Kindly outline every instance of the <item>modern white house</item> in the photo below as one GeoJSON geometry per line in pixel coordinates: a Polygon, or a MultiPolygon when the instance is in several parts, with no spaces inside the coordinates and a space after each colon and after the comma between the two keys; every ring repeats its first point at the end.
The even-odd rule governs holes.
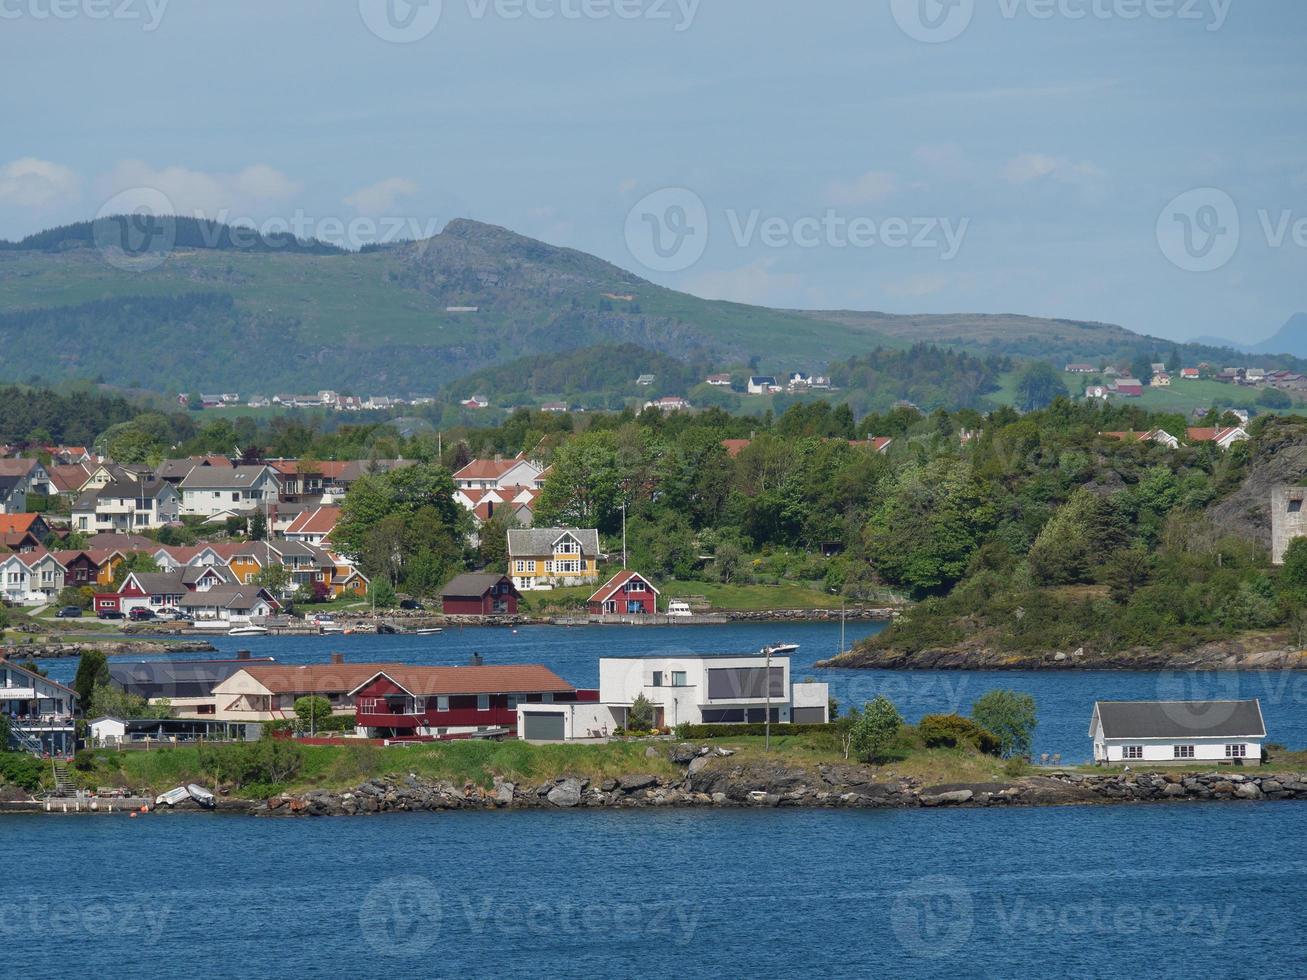
{"type": "Polygon", "coordinates": [[[1109,765],[1193,765],[1207,763],[1253,766],[1260,766],[1266,731],[1259,700],[1235,701],[1095,702],[1089,728],[1095,763],[1109,765]]]}
{"type": "Polygon", "coordinates": [[[10,554],[0,557],[0,598],[13,605],[34,606],[52,601],[65,585],[66,570],[53,554],[43,548],[30,551],[10,554]]]}
{"type": "Polygon", "coordinates": [[[653,705],[655,728],[689,724],[763,723],[770,703],[772,723],[821,724],[829,722],[829,692],[827,683],[791,683],[789,658],[771,657],[769,686],[766,659],[763,655],[706,656],[630,658],[601,658],[599,701],[595,702],[517,705],[518,731],[523,739],[543,741],[566,741],[608,737],[615,729],[627,727],[630,707],[641,694],[653,705]]]}

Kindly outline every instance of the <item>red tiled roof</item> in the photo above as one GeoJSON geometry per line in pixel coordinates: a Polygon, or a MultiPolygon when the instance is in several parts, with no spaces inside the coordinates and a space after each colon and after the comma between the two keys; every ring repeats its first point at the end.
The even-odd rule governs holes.
{"type": "Polygon", "coordinates": [[[750,445],[752,440],[748,439],[726,439],[721,442],[729,456],[733,458],[737,456],[742,452],[750,445]]]}
{"type": "Polygon", "coordinates": [[[383,674],[409,694],[418,696],[475,694],[560,693],[576,691],[575,686],[568,683],[546,667],[538,665],[495,665],[489,666],[433,667],[394,666],[378,670],[350,693],[355,693],[383,674]]]}
{"type": "Polygon", "coordinates": [[[291,665],[283,664],[253,665],[242,670],[271,693],[320,693],[349,692],[384,670],[398,669],[398,664],[331,664],[291,665]]]}
{"type": "Polygon", "coordinates": [[[0,534],[22,534],[31,532],[32,526],[41,515],[33,513],[19,513],[15,514],[0,514],[0,534]]]}
{"type": "Polygon", "coordinates": [[[507,459],[479,459],[473,460],[453,475],[454,479],[497,479],[519,464],[520,460],[515,458],[507,459]]]}
{"type": "Polygon", "coordinates": [[[336,506],[323,506],[311,511],[302,512],[292,522],[284,533],[289,534],[326,534],[333,530],[340,517],[341,508],[336,506]]]}
{"type": "Polygon", "coordinates": [[[628,569],[618,573],[590,597],[589,602],[602,602],[607,600],[629,581],[633,579],[644,581],[649,590],[656,594],[660,591],[656,589],[648,579],[636,572],[628,569]]]}

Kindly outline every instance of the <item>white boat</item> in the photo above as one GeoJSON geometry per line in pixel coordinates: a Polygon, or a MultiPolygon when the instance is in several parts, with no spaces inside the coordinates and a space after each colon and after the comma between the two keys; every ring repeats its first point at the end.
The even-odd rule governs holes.
{"type": "Polygon", "coordinates": [[[212,809],[216,806],[216,801],[213,793],[202,787],[197,784],[188,784],[186,790],[191,798],[200,806],[207,809],[212,809]]]}
{"type": "Polygon", "coordinates": [[[329,621],[327,622],[319,622],[318,624],[321,634],[341,634],[346,631],[342,626],[334,622],[329,621]]]}
{"type": "Polygon", "coordinates": [[[442,633],[444,629],[437,627],[433,628],[422,628],[413,631],[415,635],[434,635],[442,633]]]}
{"type": "Polygon", "coordinates": [[[155,807],[165,804],[172,807],[191,798],[189,790],[183,786],[179,786],[156,797],[155,802],[155,807]]]}
{"type": "Polygon", "coordinates": [[[773,656],[789,655],[795,652],[799,649],[799,644],[795,643],[779,643],[764,648],[761,652],[765,655],[769,654],[773,656]]]}
{"type": "Polygon", "coordinates": [[[237,637],[260,636],[267,635],[269,631],[265,627],[251,624],[231,628],[227,635],[237,637]]]}

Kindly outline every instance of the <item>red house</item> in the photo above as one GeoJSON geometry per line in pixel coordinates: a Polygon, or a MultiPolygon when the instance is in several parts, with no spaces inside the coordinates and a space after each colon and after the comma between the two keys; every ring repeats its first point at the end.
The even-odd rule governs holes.
{"type": "Polygon", "coordinates": [[[356,706],[356,727],[372,738],[460,738],[497,730],[517,731],[517,704],[598,701],[598,691],[580,691],[545,667],[534,665],[502,666],[422,667],[386,667],[349,692],[356,706]]]}
{"type": "Polygon", "coordinates": [[[99,571],[99,566],[85,551],[71,550],[53,552],[55,558],[66,569],[64,585],[78,587],[97,584],[99,571]]]}
{"type": "Polygon", "coordinates": [[[442,607],[445,615],[466,615],[479,616],[516,614],[521,596],[510,578],[505,575],[480,573],[458,575],[442,589],[442,607]]]}
{"type": "Polygon", "coordinates": [[[646,578],[631,570],[624,570],[616,575],[590,597],[588,607],[590,615],[616,615],[639,614],[651,615],[656,613],[658,591],[646,578]]]}

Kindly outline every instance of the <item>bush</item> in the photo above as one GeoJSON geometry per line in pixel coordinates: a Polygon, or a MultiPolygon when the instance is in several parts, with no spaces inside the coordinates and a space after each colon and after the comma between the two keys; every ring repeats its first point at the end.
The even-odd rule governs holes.
{"type": "Polygon", "coordinates": [[[1037,721],[1035,700],[1031,695],[1005,690],[994,690],[985,694],[973,705],[972,719],[982,728],[996,735],[1001,743],[1001,754],[1006,758],[1028,755],[1037,721]]]}
{"type": "Polygon", "coordinates": [[[271,738],[264,738],[257,742],[214,745],[207,744],[200,746],[198,759],[201,770],[221,781],[229,781],[239,788],[259,784],[280,785],[289,781],[300,769],[303,763],[303,753],[300,747],[292,742],[271,738]]]}
{"type": "Polygon", "coordinates": [[[94,770],[96,763],[96,757],[93,751],[85,750],[75,752],[73,759],[73,765],[76,770],[83,772],[89,772],[94,770]]]}
{"type": "Polygon", "coordinates": [[[972,720],[956,714],[945,715],[928,715],[923,717],[917,727],[918,733],[926,747],[956,747],[960,745],[968,746],[986,754],[1001,755],[1001,742],[998,737],[983,728],[972,720]]]}
{"type": "Polygon", "coordinates": [[[853,723],[851,735],[853,748],[861,759],[870,762],[884,758],[886,751],[894,741],[902,727],[902,719],[893,703],[881,694],[874,700],[866,704],[858,717],[853,723]]]}
{"type": "Polygon", "coordinates": [[[34,756],[24,753],[0,752],[0,782],[8,783],[30,792],[38,789],[42,777],[46,770],[46,765],[34,756]]]}

